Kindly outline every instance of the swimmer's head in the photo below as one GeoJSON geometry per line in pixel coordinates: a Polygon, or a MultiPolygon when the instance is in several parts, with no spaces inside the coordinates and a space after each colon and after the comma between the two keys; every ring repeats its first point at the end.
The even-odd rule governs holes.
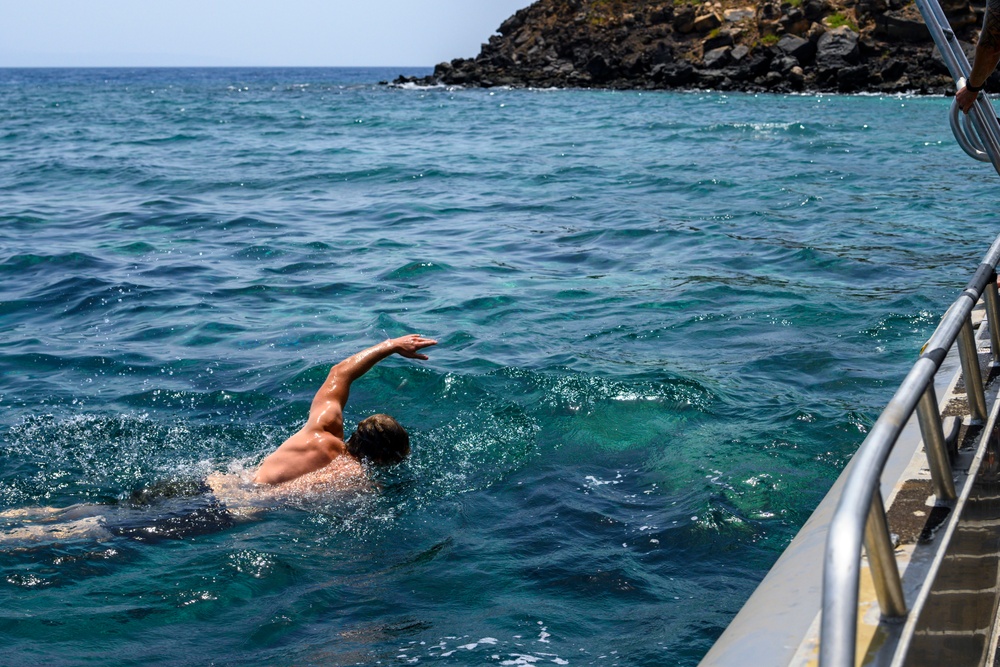
{"type": "Polygon", "coordinates": [[[408,432],[397,421],[388,415],[376,414],[365,419],[358,424],[357,428],[347,442],[347,452],[359,460],[367,460],[374,464],[383,465],[398,463],[406,458],[410,451],[408,432]]]}

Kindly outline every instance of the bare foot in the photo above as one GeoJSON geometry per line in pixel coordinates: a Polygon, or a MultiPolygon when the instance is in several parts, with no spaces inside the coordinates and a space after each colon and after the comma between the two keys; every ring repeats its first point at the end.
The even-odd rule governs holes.
{"type": "Polygon", "coordinates": [[[107,506],[80,503],[63,508],[41,506],[12,509],[0,512],[0,519],[12,521],[41,521],[46,522],[58,520],[73,519],[103,515],[107,506]]]}
{"type": "Polygon", "coordinates": [[[0,533],[0,545],[12,543],[58,543],[70,541],[90,540],[101,541],[111,538],[112,534],[104,527],[103,517],[93,516],[66,522],[30,525],[0,533]]]}

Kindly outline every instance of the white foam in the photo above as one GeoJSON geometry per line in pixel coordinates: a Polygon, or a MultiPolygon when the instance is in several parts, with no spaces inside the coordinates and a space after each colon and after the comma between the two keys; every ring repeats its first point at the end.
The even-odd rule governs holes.
{"type": "Polygon", "coordinates": [[[399,84],[395,83],[389,84],[391,87],[403,90],[414,90],[418,91],[429,90],[444,90],[453,88],[442,84],[424,85],[411,82],[405,82],[399,84]]]}
{"type": "Polygon", "coordinates": [[[614,485],[622,483],[618,480],[601,480],[592,475],[590,476],[586,476],[585,480],[588,484],[588,486],[601,486],[610,484],[614,485]]]}

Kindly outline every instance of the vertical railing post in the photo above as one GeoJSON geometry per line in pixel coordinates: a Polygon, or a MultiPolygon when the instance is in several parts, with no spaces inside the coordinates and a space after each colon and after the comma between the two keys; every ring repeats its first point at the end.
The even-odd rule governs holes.
{"type": "Polygon", "coordinates": [[[929,383],[917,406],[918,419],[931,473],[935,494],[939,500],[954,500],[956,496],[950,461],[948,456],[936,394],[933,383],[929,383]]]}
{"type": "Polygon", "coordinates": [[[987,283],[984,290],[986,299],[987,321],[990,334],[992,359],[994,363],[1000,363],[1000,306],[996,281],[997,277],[995,270],[987,283]]]}
{"type": "Polygon", "coordinates": [[[958,336],[960,358],[963,371],[963,377],[967,395],[971,419],[975,423],[985,422],[987,415],[983,383],[979,365],[978,352],[972,326],[971,317],[967,317],[958,336]]]}
{"type": "Polygon", "coordinates": [[[865,547],[868,557],[872,576],[882,615],[886,617],[904,617],[908,613],[898,568],[888,528],[880,491],[877,487],[873,492],[868,516],[865,527],[865,547]]]}

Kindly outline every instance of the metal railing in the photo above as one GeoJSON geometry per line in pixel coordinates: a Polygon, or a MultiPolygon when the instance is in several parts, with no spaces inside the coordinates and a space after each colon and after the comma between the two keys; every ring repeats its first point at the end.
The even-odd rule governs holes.
{"type": "MultiPolygon", "coordinates": [[[[951,110],[951,128],[959,144],[966,153],[975,159],[992,163],[996,171],[1000,175],[1000,125],[987,95],[984,91],[979,96],[969,114],[963,114],[959,108],[957,102],[953,102],[951,110]]],[[[963,87],[971,69],[968,59],[937,0],[916,0],[916,4],[945,63],[958,88],[963,87]]]]}
{"type": "MultiPolygon", "coordinates": [[[[972,422],[987,420],[985,396],[971,320],[972,309],[985,292],[993,358],[996,363],[1000,350],[1000,318],[995,270],[1000,256],[1000,239],[998,235],[968,286],[945,314],[917,361],[857,452],[829,527],[823,575],[823,601],[820,640],[820,666],[825,667],[853,667],[855,658],[862,540],[868,557],[882,616],[904,618],[908,612],[881,496],[879,477],[906,422],[916,410],[936,496],[943,500],[955,499],[955,489],[933,379],[956,339],[959,343],[962,370],[972,422]]],[[[960,146],[971,158],[991,162],[1000,175],[1000,125],[986,93],[981,93],[968,114],[963,114],[955,100],[950,111],[950,126],[960,146]]],[[[923,18],[958,89],[963,87],[972,67],[937,0],[915,0],[923,18]]]]}
{"type": "Polygon", "coordinates": [[[956,498],[952,469],[946,449],[941,417],[934,388],[934,377],[953,344],[958,340],[962,371],[973,422],[985,422],[987,415],[985,394],[971,318],[973,308],[985,291],[993,359],[998,362],[1000,313],[995,271],[1000,257],[1000,240],[997,236],[969,284],[947,311],[916,362],[856,453],[828,531],[823,578],[823,601],[820,641],[820,666],[825,667],[850,667],[855,660],[862,540],[865,546],[880,608],[884,617],[904,617],[907,613],[906,602],[889,532],[880,487],[880,477],[889,455],[906,423],[916,410],[927,454],[934,490],[939,499],[950,500],[956,498]]]}

